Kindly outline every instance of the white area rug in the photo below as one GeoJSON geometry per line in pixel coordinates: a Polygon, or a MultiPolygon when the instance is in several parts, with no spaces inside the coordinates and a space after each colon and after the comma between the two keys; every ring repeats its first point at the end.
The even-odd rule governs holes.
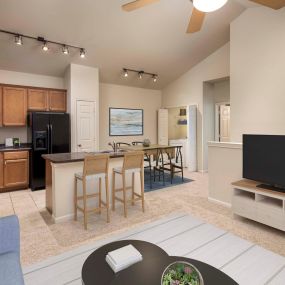
{"type": "Polygon", "coordinates": [[[26,285],[60,285],[64,284],[81,285],[81,270],[84,262],[89,255],[97,248],[105,244],[116,240],[125,239],[132,239],[143,240],[154,243],[166,251],[169,255],[184,256],[207,263],[223,271],[235,280],[242,285],[259,285],[263,284],[278,285],[285,285],[285,258],[251,243],[232,234],[202,221],[188,214],[176,214],[112,237],[81,247],[58,256],[52,257],[45,261],[23,269],[25,278],[26,285]]]}

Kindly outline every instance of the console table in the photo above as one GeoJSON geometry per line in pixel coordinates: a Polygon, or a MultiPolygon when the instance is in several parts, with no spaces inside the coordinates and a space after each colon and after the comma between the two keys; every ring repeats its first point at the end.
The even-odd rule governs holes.
{"type": "Polygon", "coordinates": [[[161,285],[161,277],[165,268],[174,261],[186,261],[194,265],[200,272],[204,280],[204,285],[211,285],[215,284],[224,285],[238,285],[238,283],[221,271],[205,263],[187,258],[183,257],[168,256],[168,254],[156,245],[148,242],[136,240],[121,240],[103,246],[92,253],[85,262],[82,269],[82,285],[128,285],[132,284],[139,285],[161,285]],[[105,260],[105,258],[108,252],[127,245],[131,244],[140,251],[143,257],[142,261],[133,265],[130,267],[115,274],[105,260]]]}
{"type": "Polygon", "coordinates": [[[285,231],[285,193],[282,193],[258,187],[258,185],[261,183],[251,180],[244,179],[239,181],[232,183],[233,188],[232,199],[232,211],[233,213],[246,218],[251,219],[278,229],[284,231],[285,231]]]}

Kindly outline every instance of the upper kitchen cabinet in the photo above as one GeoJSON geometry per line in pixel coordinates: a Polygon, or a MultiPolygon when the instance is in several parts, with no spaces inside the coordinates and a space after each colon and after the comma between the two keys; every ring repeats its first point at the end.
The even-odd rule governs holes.
{"type": "Polygon", "coordinates": [[[65,112],[66,110],[66,92],[64,91],[58,91],[52,90],[48,92],[48,96],[49,110],[52,111],[65,112]]]}
{"type": "Polygon", "coordinates": [[[25,126],[26,124],[27,106],[27,89],[25,88],[13,87],[8,87],[4,86],[6,87],[2,87],[2,122],[3,126],[25,126]]]}
{"type": "Polygon", "coordinates": [[[48,92],[47,90],[39,89],[28,89],[28,110],[33,111],[48,111],[48,92]]]}

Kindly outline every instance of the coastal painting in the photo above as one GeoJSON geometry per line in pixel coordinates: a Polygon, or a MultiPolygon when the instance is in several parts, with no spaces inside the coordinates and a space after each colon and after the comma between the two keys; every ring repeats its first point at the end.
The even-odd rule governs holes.
{"type": "Polygon", "coordinates": [[[143,110],[141,109],[137,109],[115,108],[110,108],[109,111],[109,135],[112,136],[132,136],[143,135],[143,110]]]}

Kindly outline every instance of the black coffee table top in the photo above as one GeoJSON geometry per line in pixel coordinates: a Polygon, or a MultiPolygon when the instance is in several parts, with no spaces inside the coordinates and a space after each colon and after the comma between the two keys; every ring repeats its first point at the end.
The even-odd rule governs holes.
{"type": "Polygon", "coordinates": [[[175,261],[186,261],[194,265],[200,272],[203,277],[205,285],[211,285],[215,284],[222,285],[239,285],[234,280],[221,271],[205,263],[187,258],[181,257],[170,256],[158,246],[144,241],[130,240],[126,240],[122,241],[117,241],[103,246],[92,253],[86,260],[82,269],[82,284],[87,285],[161,285],[161,277],[164,270],[169,264],[175,261]],[[111,251],[127,245],[131,244],[143,255],[143,261],[135,264],[130,267],[115,274],[105,260],[106,255],[111,251]]]}

